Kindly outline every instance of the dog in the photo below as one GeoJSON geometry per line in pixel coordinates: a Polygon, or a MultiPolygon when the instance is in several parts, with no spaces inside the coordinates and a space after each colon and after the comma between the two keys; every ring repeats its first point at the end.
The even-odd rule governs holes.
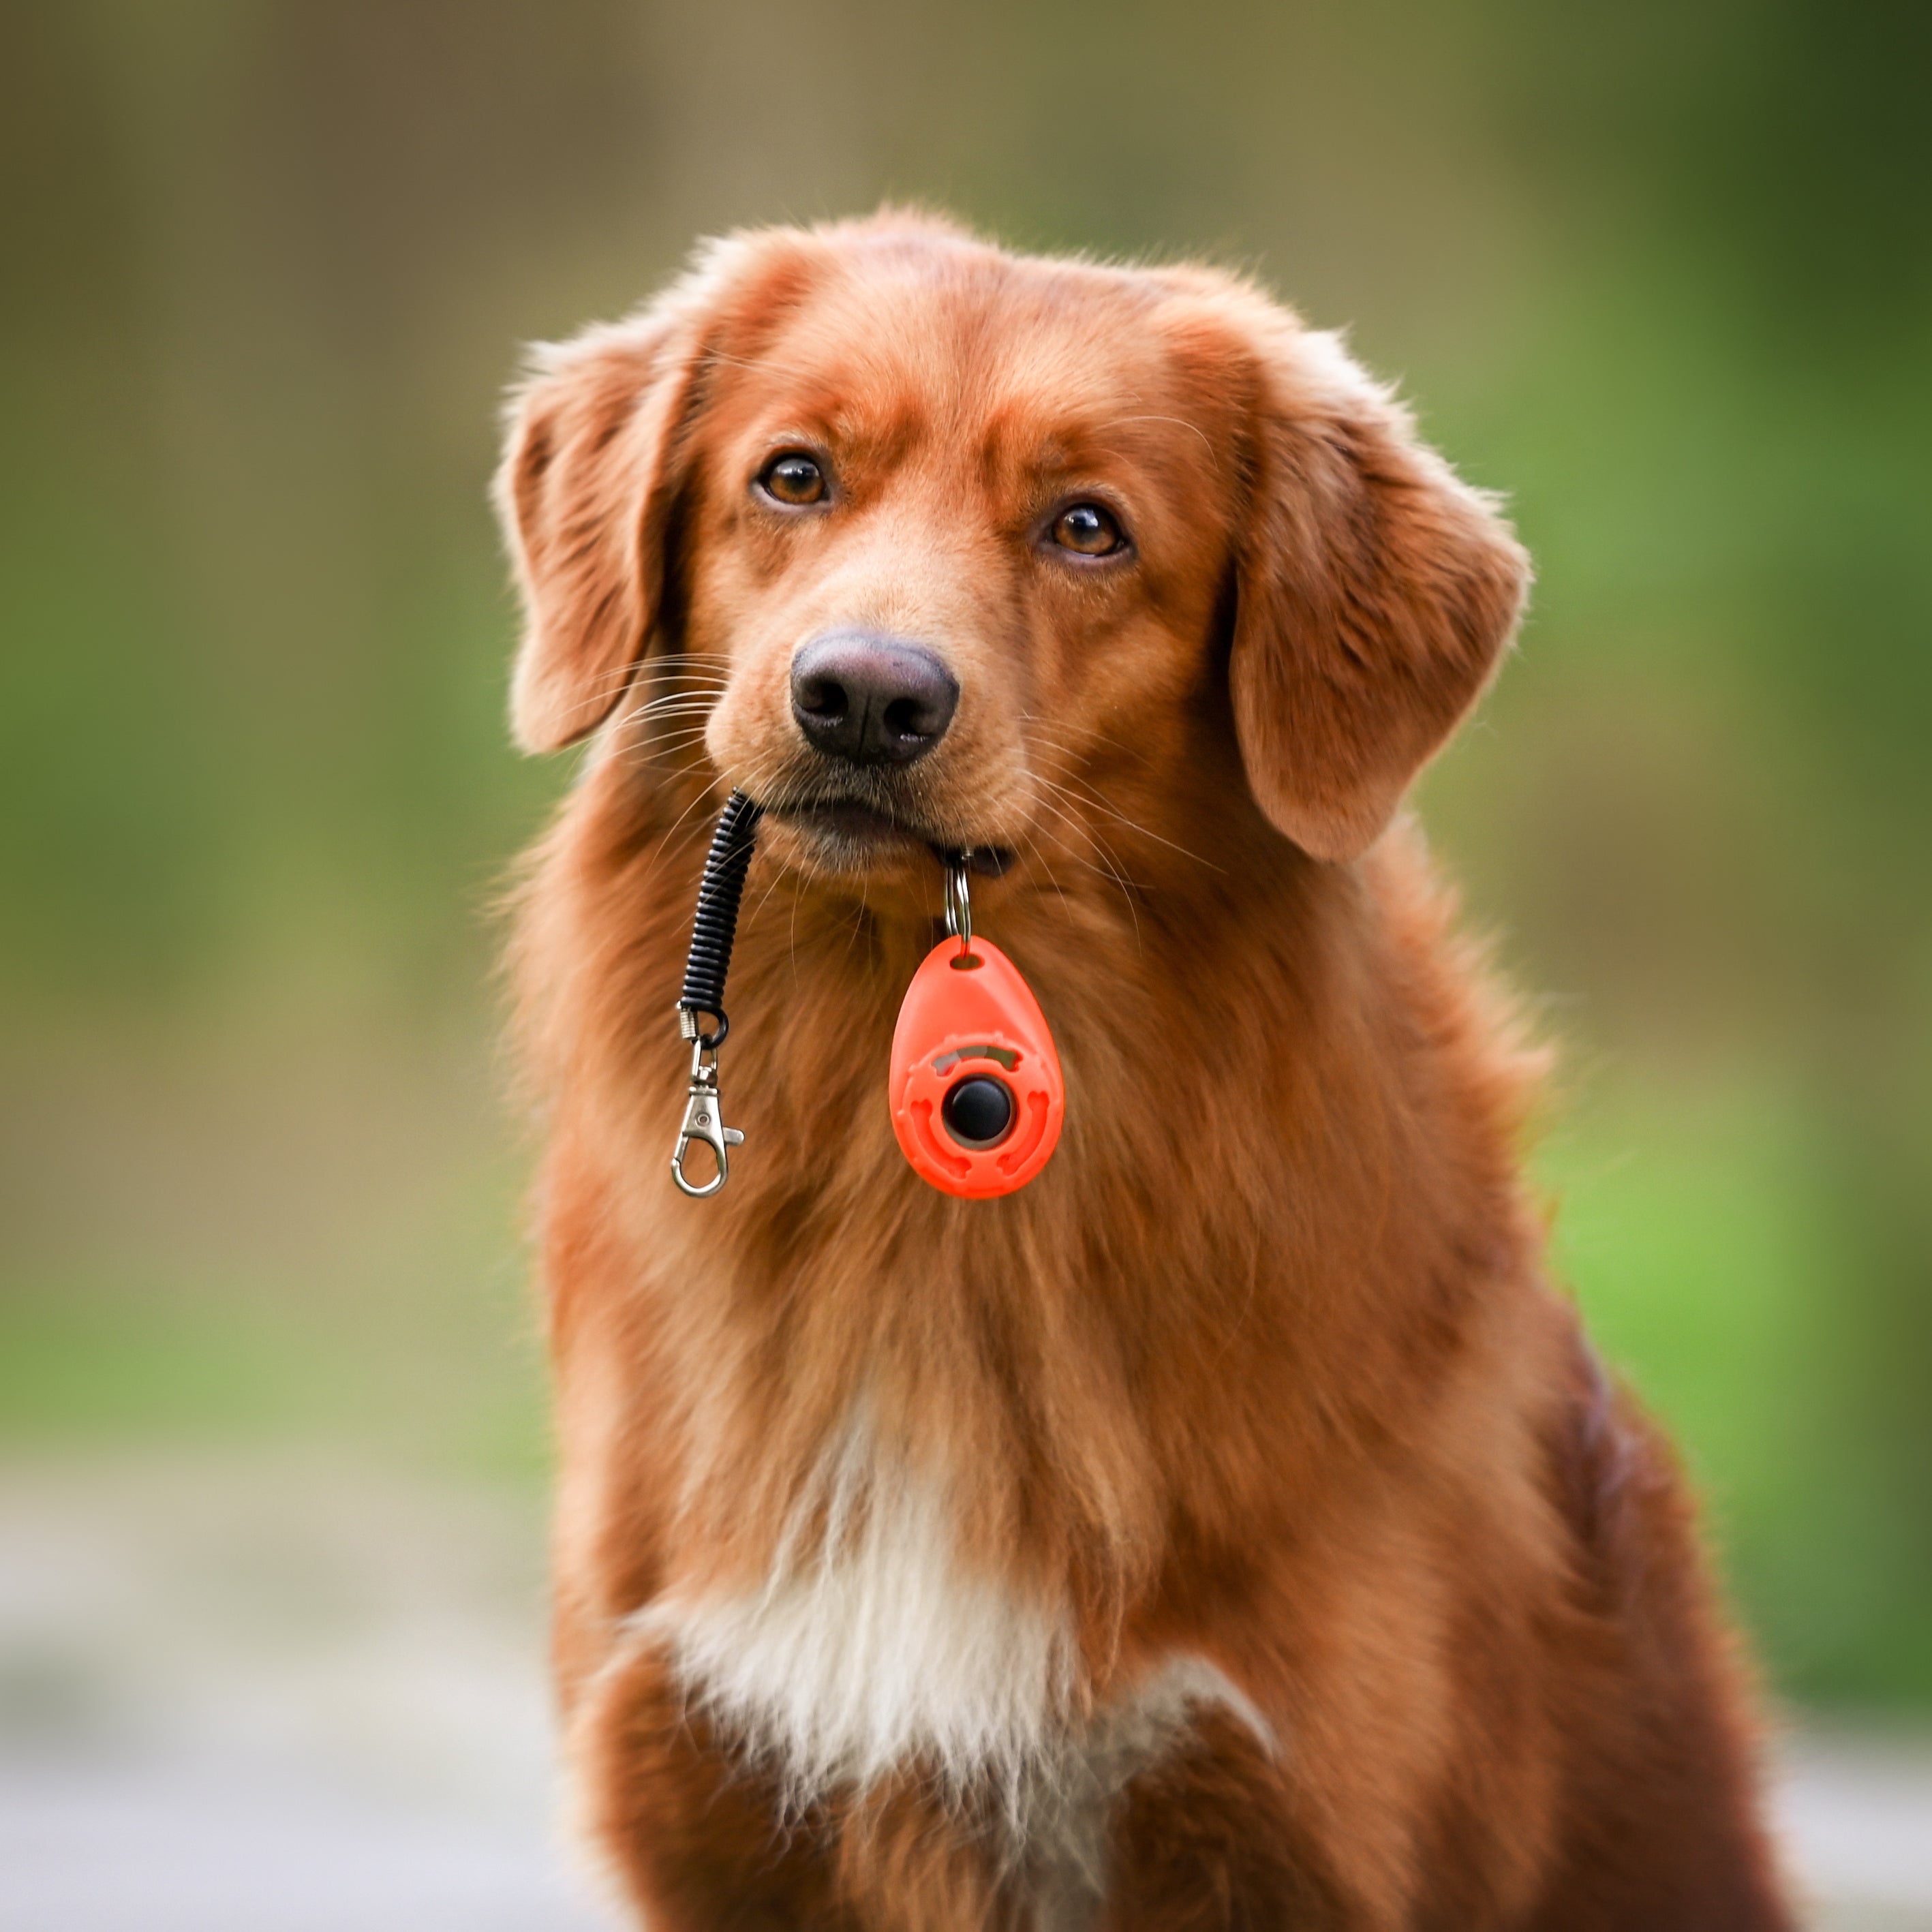
{"type": "Polygon", "coordinates": [[[578,778],[519,885],[511,953],[519,1040],[548,1137],[538,1210],[558,1417],[554,1660],[567,1751],[586,1828],[642,1922],[655,1928],[1034,1928],[1754,1932],[1793,1924],[1759,1819],[1750,1699],[1696,1550],[1690,1504],[1666,1444],[1599,1370],[1546,1264],[1517,1151],[1541,1060],[1454,922],[1402,795],[1484,690],[1518,625],[1528,571],[1495,502],[1457,479],[1386,388],[1252,283],[1205,266],[1121,267],[1010,254],[932,215],[890,211],[862,220],[736,234],[632,318],[542,352],[513,402],[497,498],[526,619],[512,697],[514,735],[532,753],[589,740],[578,778]],[[974,913],[1035,989],[1064,1066],[1064,1136],[1042,1174],[1005,1198],[957,1200],[920,1180],[895,1144],[884,1081],[896,1008],[939,928],[944,856],[970,853],[974,913]],[[672,1012],[711,822],[734,787],[765,808],[738,939],[723,1088],[746,1137],[720,1200],[686,1199],[665,1169],[688,1069],[672,1012]]]}

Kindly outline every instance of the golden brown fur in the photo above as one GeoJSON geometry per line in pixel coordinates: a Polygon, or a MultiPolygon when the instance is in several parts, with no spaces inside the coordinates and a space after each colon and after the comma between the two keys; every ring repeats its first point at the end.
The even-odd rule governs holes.
{"type": "Polygon", "coordinates": [[[572,1756],[596,1839],[652,1926],[1532,1928],[1786,1926],[1754,1814],[1747,1734],[1669,1454],[1601,1384],[1566,1303],[1547,1292],[1514,1148],[1535,1066],[1461,944],[1399,795],[1478,695],[1513,632],[1526,572],[1510,536],[1334,344],[1234,278],[1014,257],[926,218],[736,237],[635,320],[550,352],[519,399],[500,494],[530,622],[515,686],[518,733],[532,749],[599,734],[523,894],[514,954],[525,1050],[549,1108],[542,1215],[560,1428],[556,1657],[572,1756]],[[803,1785],[690,1675],[668,1633],[725,1605],[762,1632],[781,1584],[848,1557],[903,1491],[906,1523],[936,1527],[956,1598],[1064,1648],[1028,1766],[922,1760],[803,1785]],[[686,1070],[670,1014],[710,823],[734,783],[777,808],[820,783],[785,699],[791,652],[828,626],[858,623],[918,639],[944,655],[962,689],[954,725],[928,760],[852,786],[913,832],[853,843],[775,808],[752,870],[733,978],[724,1094],[748,1139],[717,1202],[681,1198],[666,1168],[686,1070]],[[884,1081],[897,1004],[937,931],[939,844],[1005,849],[1011,868],[975,883],[976,916],[1025,972],[1054,1029],[1068,1086],[1064,1139],[1042,1178],[1010,1198],[962,1202],[916,1179],[894,1144],[884,1081]],[[1216,1685],[1106,1784],[1097,1737],[1178,1659],[1216,1685]],[[1042,549],[1040,520],[1072,494],[1114,508],[1132,550],[1099,570],[1042,549]],[[774,450],[819,452],[839,483],[823,514],[775,516],[748,485],[774,450]],[[1076,1775],[1097,1792],[1098,1868],[1049,1869],[1047,1784],[1076,1775]],[[846,1502],[824,1473],[859,1443],[846,1502]]]}

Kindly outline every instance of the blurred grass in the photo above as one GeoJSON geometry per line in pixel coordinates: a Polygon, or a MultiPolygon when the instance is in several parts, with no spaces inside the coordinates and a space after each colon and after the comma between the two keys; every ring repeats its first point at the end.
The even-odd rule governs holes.
{"type": "Polygon", "coordinates": [[[433,1473],[530,1487],[548,1466],[540,1315],[520,1245],[524,1166],[473,1004],[447,1032],[292,1041],[257,1024],[218,1052],[177,1046],[127,1063],[69,1048],[16,1062],[10,1091],[38,1137],[8,1148],[9,1250],[0,1302],[0,1455],[200,1445],[244,1456],[278,1442],[374,1451],[433,1473]]]}
{"type": "Polygon", "coordinates": [[[226,1447],[239,1456],[272,1441],[358,1444],[440,1474],[530,1487],[548,1466],[538,1352],[508,1341],[526,1324],[519,1300],[496,1294],[474,1298],[442,1324],[433,1345],[374,1319],[346,1331],[339,1310],[320,1321],[247,1286],[131,1281],[120,1274],[105,1282],[52,1281],[14,1285],[0,1310],[0,1451],[24,1455],[148,1446],[226,1447]]]}
{"type": "Polygon", "coordinates": [[[508,756],[500,719],[512,618],[482,493],[517,344],[622,310],[670,271],[698,233],[922,195],[1035,245],[1211,255],[1251,265],[1416,398],[1427,429],[1477,482],[1508,490],[1540,574],[1524,646],[1479,721],[1424,789],[1437,841],[1569,1064],[1538,1166],[1558,1210],[1558,1256],[1606,1350],[1677,1429],[1777,1680],[1796,1695],[1932,1708],[1932,547],[1931,10],[1811,0],[1648,0],[1596,14],[1505,0],[982,8],[523,0],[0,1],[0,1446],[22,1454],[201,1436],[232,1449],[301,1433],[528,1482],[544,1462],[539,1356],[516,1235],[520,1159],[490,1056],[488,899],[566,774],[508,756]]]}

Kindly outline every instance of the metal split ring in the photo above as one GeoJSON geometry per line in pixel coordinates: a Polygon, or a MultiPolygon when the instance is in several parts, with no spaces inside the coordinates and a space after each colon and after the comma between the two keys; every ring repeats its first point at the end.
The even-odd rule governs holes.
{"type": "Polygon", "coordinates": [[[948,854],[945,859],[944,915],[947,933],[960,938],[962,953],[970,950],[972,932],[968,853],[961,851],[948,854]]]}

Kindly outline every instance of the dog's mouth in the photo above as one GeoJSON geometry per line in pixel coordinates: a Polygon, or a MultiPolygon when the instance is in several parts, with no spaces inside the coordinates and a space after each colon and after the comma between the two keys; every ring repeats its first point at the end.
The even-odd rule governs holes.
{"type": "Polygon", "coordinates": [[[771,816],[800,830],[818,843],[866,848],[928,844],[934,842],[926,828],[856,798],[833,797],[774,804],[767,808],[771,816]]]}
{"type": "Polygon", "coordinates": [[[998,877],[1010,868],[1016,856],[1009,847],[970,842],[920,820],[868,801],[844,795],[794,800],[776,800],[766,806],[766,817],[801,835],[812,860],[829,870],[844,872],[862,871],[923,850],[942,860],[963,848],[968,854],[970,869],[984,876],[998,877]]]}

